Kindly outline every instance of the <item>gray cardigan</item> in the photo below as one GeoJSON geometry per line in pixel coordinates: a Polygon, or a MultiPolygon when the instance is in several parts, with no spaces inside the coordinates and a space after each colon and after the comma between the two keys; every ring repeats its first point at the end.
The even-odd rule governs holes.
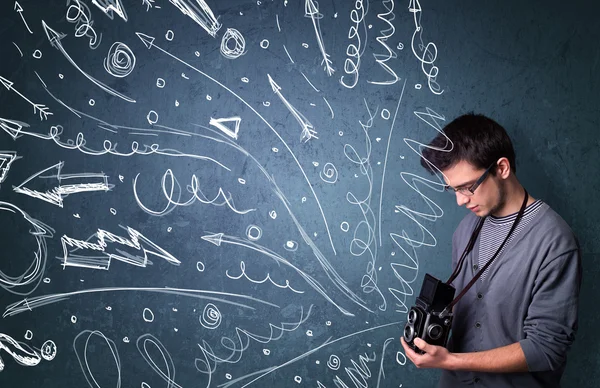
{"type": "MultiPolygon", "coordinates": [[[[477,282],[454,307],[454,317],[451,336],[448,347],[451,352],[474,352],[497,348],[519,342],[525,354],[529,372],[500,374],[458,371],[443,371],[439,387],[473,386],[496,387],[558,387],[566,365],[566,355],[573,341],[577,330],[578,302],[582,274],[580,250],[577,239],[565,221],[544,202],[542,207],[522,231],[511,240],[489,268],[487,277],[477,282]]],[[[452,269],[454,269],[479,219],[475,214],[469,214],[462,221],[453,235],[452,269]]],[[[477,255],[479,248],[479,237],[473,249],[466,259],[461,272],[453,283],[458,294],[477,272],[477,255]]]]}

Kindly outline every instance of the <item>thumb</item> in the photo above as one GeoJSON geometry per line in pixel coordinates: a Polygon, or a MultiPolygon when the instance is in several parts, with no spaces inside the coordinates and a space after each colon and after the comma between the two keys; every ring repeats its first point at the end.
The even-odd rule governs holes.
{"type": "Polygon", "coordinates": [[[426,349],[428,346],[428,345],[425,341],[418,337],[414,339],[414,344],[420,349],[424,351],[426,351],[426,349]]]}

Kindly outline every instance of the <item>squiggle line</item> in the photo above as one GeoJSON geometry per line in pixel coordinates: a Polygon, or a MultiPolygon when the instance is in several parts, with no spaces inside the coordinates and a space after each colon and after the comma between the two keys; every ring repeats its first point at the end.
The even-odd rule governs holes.
{"type": "Polygon", "coordinates": [[[216,206],[222,206],[226,205],[233,211],[238,214],[246,214],[257,209],[237,210],[230,192],[227,196],[220,186],[216,196],[211,201],[206,197],[201,189],[200,190],[198,179],[195,174],[192,174],[191,185],[187,186],[187,191],[193,196],[185,202],[178,201],[181,196],[181,187],[173,174],[171,169],[168,169],[163,176],[161,181],[162,191],[168,203],[162,211],[155,211],[150,209],[143,204],[138,195],[137,188],[137,180],[140,174],[137,174],[133,182],[134,197],[140,208],[147,213],[156,216],[162,216],[167,214],[179,206],[187,206],[191,205],[197,200],[204,204],[210,204],[216,206]],[[175,186],[179,189],[178,200],[173,200],[173,195],[175,186]],[[170,185],[170,189],[165,186],[168,178],[170,185]],[[223,202],[217,203],[217,199],[223,197],[223,202]],[[171,204],[174,207],[170,208],[171,204]]]}
{"type": "MultiPolygon", "coordinates": [[[[438,182],[427,179],[412,173],[402,172],[400,174],[404,182],[422,198],[431,211],[430,213],[416,211],[404,205],[395,206],[396,212],[402,213],[417,225],[421,232],[421,238],[410,237],[404,228],[400,234],[390,233],[391,240],[404,252],[409,262],[406,264],[390,263],[396,277],[400,282],[402,289],[389,288],[389,290],[396,299],[398,308],[397,312],[404,313],[409,312],[406,303],[406,297],[415,294],[410,284],[416,280],[419,267],[419,262],[416,249],[425,246],[433,247],[437,245],[437,241],[434,235],[420,222],[418,218],[433,222],[444,215],[440,206],[421,192],[420,186],[424,185],[429,188],[439,192],[443,191],[444,184],[443,179],[438,176],[438,182]],[[399,271],[406,270],[413,273],[412,278],[407,280],[399,271]],[[402,242],[407,244],[408,248],[403,247],[402,242]]],[[[418,118],[437,131],[443,133],[442,128],[438,121],[444,121],[445,118],[429,108],[426,108],[426,112],[417,111],[413,112],[418,118]]],[[[416,153],[421,157],[420,147],[431,147],[411,139],[404,138],[404,142],[416,153]]],[[[440,151],[450,151],[446,148],[433,148],[440,151]]]]}
{"type": "Polygon", "coordinates": [[[349,203],[359,207],[363,216],[363,220],[358,223],[354,230],[353,238],[350,245],[350,251],[353,256],[361,256],[366,252],[370,254],[370,259],[367,265],[366,274],[362,276],[361,286],[364,293],[368,294],[375,291],[382,298],[382,302],[379,308],[382,312],[387,309],[387,303],[383,294],[377,285],[377,272],[375,266],[378,250],[375,237],[376,227],[375,229],[376,218],[374,213],[371,208],[371,199],[373,188],[373,172],[370,161],[371,151],[371,140],[369,135],[369,131],[373,124],[373,120],[377,114],[378,107],[372,115],[365,99],[364,101],[369,117],[366,123],[359,122],[365,134],[366,150],[366,157],[361,157],[353,146],[349,144],[345,144],[344,149],[344,153],[347,159],[353,163],[359,165],[361,174],[367,178],[369,190],[365,198],[360,200],[350,191],[346,194],[346,198],[349,203]],[[366,241],[359,236],[364,229],[367,236],[366,241]]]}
{"type": "Polygon", "coordinates": [[[340,83],[347,88],[353,88],[357,85],[359,77],[359,72],[361,61],[361,57],[364,52],[366,45],[363,47],[359,30],[359,26],[362,25],[365,35],[364,40],[366,41],[368,36],[367,27],[364,20],[368,12],[369,4],[368,0],[366,3],[362,0],[356,0],[354,6],[350,14],[350,19],[355,24],[350,27],[348,35],[348,39],[356,39],[356,44],[352,43],[347,46],[346,53],[347,57],[344,63],[344,70],[347,75],[351,75],[353,77],[352,81],[348,84],[344,81],[344,76],[340,77],[340,83]]]}
{"type": "Polygon", "coordinates": [[[434,43],[430,42],[425,46],[422,39],[423,28],[421,25],[421,8],[419,0],[411,0],[409,7],[409,11],[414,15],[415,28],[411,42],[412,51],[415,56],[421,63],[421,68],[427,79],[429,88],[434,94],[439,95],[443,93],[436,79],[439,71],[438,67],[434,65],[434,63],[437,57],[437,48],[434,43]],[[420,51],[422,52],[422,56],[420,56],[415,48],[415,39],[418,33],[420,43],[418,45],[420,51]],[[425,65],[432,65],[429,70],[425,70],[425,65]]]}
{"type": "Polygon", "coordinates": [[[387,54],[380,54],[372,53],[377,63],[389,74],[393,77],[393,80],[383,81],[366,81],[369,83],[379,85],[391,85],[396,83],[400,79],[394,71],[389,66],[386,62],[393,58],[397,58],[396,53],[386,43],[389,38],[393,36],[395,32],[395,28],[392,22],[395,18],[393,11],[394,9],[394,0],[383,0],[382,4],[388,12],[378,14],[377,17],[388,24],[389,28],[379,31],[382,35],[377,37],[376,39],[384,48],[387,52],[387,54]],[[391,16],[388,20],[384,17],[391,15],[391,16]]]}
{"type": "MultiPolygon", "coordinates": [[[[241,388],[243,388],[268,375],[285,366],[287,366],[305,358],[311,354],[316,352],[321,349],[329,346],[337,342],[368,332],[399,324],[402,322],[391,322],[393,323],[384,324],[376,327],[372,327],[340,337],[332,341],[330,336],[324,343],[313,349],[312,349],[305,353],[298,356],[291,360],[279,365],[254,372],[230,381],[226,383],[219,385],[220,388],[228,388],[232,385],[247,379],[255,375],[260,374],[260,375],[242,386],[241,388]]],[[[344,387],[344,385],[335,385],[339,387],[344,387]]]]}
{"type": "Polygon", "coordinates": [[[101,388],[101,387],[96,380],[90,368],[87,357],[88,355],[88,346],[90,339],[94,336],[100,337],[107,345],[113,357],[116,366],[117,376],[116,388],[120,388],[121,384],[121,362],[116,344],[99,331],[94,331],[84,330],[76,336],[73,343],[73,347],[82,371],[86,380],[90,386],[90,387],[101,388]],[[87,334],[82,354],[79,353],[79,349],[77,348],[80,337],[85,335],[87,334]]]}
{"type": "Polygon", "coordinates": [[[217,80],[211,77],[207,74],[165,50],[154,44],[154,38],[141,33],[135,33],[149,49],[155,48],[174,59],[200,74],[216,84],[228,92],[235,97],[246,106],[262,120],[267,126],[283,144],[295,162],[307,184],[310,191],[313,196],[318,207],[326,229],[332,250],[336,254],[335,248],[329,228],[327,220],[319,200],[309,179],[296,156],[289,146],[275,129],[255,108],[226,86],[217,80]]]}
{"type": "MultiPolygon", "coordinates": [[[[250,345],[250,340],[260,343],[265,344],[281,339],[285,332],[291,332],[297,330],[301,325],[307,321],[310,316],[313,305],[311,304],[305,317],[304,314],[304,307],[301,308],[299,321],[292,323],[282,322],[279,326],[269,323],[270,332],[268,336],[259,335],[238,327],[235,327],[237,342],[231,338],[223,336],[220,341],[221,345],[231,353],[225,357],[217,356],[209,344],[203,340],[202,345],[198,344],[202,352],[202,358],[196,358],[195,362],[196,368],[200,373],[206,374],[210,377],[206,387],[209,387],[212,379],[212,375],[215,371],[218,364],[226,363],[233,364],[240,361],[244,352],[250,345]]],[[[242,378],[223,385],[227,386],[242,378]]]]}
{"type": "Polygon", "coordinates": [[[139,337],[136,342],[136,345],[140,353],[149,366],[167,383],[167,388],[182,388],[181,386],[174,382],[175,376],[175,367],[171,356],[165,347],[157,338],[150,334],[144,334],[139,337]],[[166,373],[160,369],[150,355],[147,348],[148,343],[149,344],[153,345],[159,352],[166,367],[166,373]]]}
{"type": "Polygon", "coordinates": [[[59,147],[71,150],[78,150],[84,154],[96,156],[108,154],[119,156],[146,155],[157,154],[166,156],[187,157],[212,162],[225,169],[230,172],[232,170],[216,160],[206,156],[183,153],[177,150],[169,149],[161,149],[159,144],[143,145],[143,149],[140,149],[140,144],[136,141],[131,142],[131,152],[123,153],[116,151],[117,143],[113,144],[110,140],[105,139],[103,143],[103,151],[94,150],[86,146],[86,141],[83,133],[79,132],[75,140],[69,139],[65,142],[59,140],[64,128],[60,125],[50,127],[49,136],[59,147]]]}
{"type": "MultiPolygon", "coordinates": [[[[201,125],[193,124],[199,127],[217,134],[223,139],[221,142],[234,148],[252,160],[271,184],[274,192],[286,208],[296,227],[305,242],[310,248],[324,270],[328,277],[340,291],[352,301],[366,310],[372,312],[364,303],[353,291],[349,289],[344,279],[342,279],[325,256],[314,243],[297,219],[290,207],[289,202],[277,184],[274,179],[256,159],[253,155],[236,143],[219,133],[201,125]]],[[[324,294],[327,300],[334,304],[338,309],[346,315],[354,315],[337,305],[324,294]]]]}
{"type": "Polygon", "coordinates": [[[243,277],[253,283],[261,284],[267,281],[267,280],[277,287],[285,289],[285,288],[289,288],[293,292],[301,294],[305,291],[298,291],[291,287],[288,279],[285,280],[285,285],[278,284],[272,280],[269,272],[263,280],[254,280],[249,277],[246,273],[245,266],[245,262],[241,260],[240,265],[240,269],[241,273],[238,277],[229,275],[228,270],[226,270],[226,276],[233,280],[237,280],[243,277]]]}
{"type": "Polygon", "coordinates": [[[51,28],[42,20],[42,24],[48,40],[53,47],[60,51],[67,60],[83,75],[89,80],[96,85],[106,92],[112,95],[120,98],[128,102],[135,103],[135,100],[125,95],[118,92],[112,88],[99,81],[82,70],[75,62],[66,51],[62,45],[61,40],[67,35],[59,33],[51,28]]]}
{"type": "Polygon", "coordinates": [[[311,287],[325,298],[329,302],[336,306],[340,311],[346,315],[353,316],[352,314],[336,304],[327,294],[324,287],[316,280],[306,273],[275,252],[263,246],[248,240],[233,236],[226,235],[222,233],[215,234],[209,234],[201,237],[203,240],[208,241],[218,246],[224,243],[234,245],[241,246],[256,251],[269,257],[279,264],[283,264],[291,268],[303,278],[311,287]]]}
{"type": "Polygon", "coordinates": [[[91,12],[85,3],[83,3],[79,0],[68,0],[67,5],[69,6],[66,14],[66,18],[69,23],[75,23],[75,36],[79,38],[85,36],[89,37],[89,47],[94,50],[100,45],[102,38],[102,33],[98,36],[93,27],[93,21],[91,18],[91,12]],[[75,16],[72,12],[76,12],[75,16]]]}

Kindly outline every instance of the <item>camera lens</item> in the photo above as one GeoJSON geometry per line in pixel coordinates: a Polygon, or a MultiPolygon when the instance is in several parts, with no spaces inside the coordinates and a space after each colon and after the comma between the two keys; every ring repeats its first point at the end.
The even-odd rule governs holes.
{"type": "Polygon", "coordinates": [[[417,314],[415,310],[411,309],[408,315],[408,322],[412,324],[416,321],[417,317],[417,314]]]}
{"type": "Polygon", "coordinates": [[[436,340],[440,338],[443,332],[443,331],[442,327],[438,324],[433,324],[428,327],[428,335],[432,340],[436,340]]]}
{"type": "Polygon", "coordinates": [[[414,329],[411,325],[407,324],[404,329],[404,338],[407,342],[411,342],[414,338],[414,329]]]}

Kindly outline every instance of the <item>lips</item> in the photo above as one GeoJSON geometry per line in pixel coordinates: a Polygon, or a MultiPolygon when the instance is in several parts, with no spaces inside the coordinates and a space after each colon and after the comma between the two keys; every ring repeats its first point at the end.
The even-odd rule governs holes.
{"type": "Polygon", "coordinates": [[[473,206],[475,207],[471,207],[468,209],[474,212],[476,212],[479,208],[479,206],[473,206]]]}

